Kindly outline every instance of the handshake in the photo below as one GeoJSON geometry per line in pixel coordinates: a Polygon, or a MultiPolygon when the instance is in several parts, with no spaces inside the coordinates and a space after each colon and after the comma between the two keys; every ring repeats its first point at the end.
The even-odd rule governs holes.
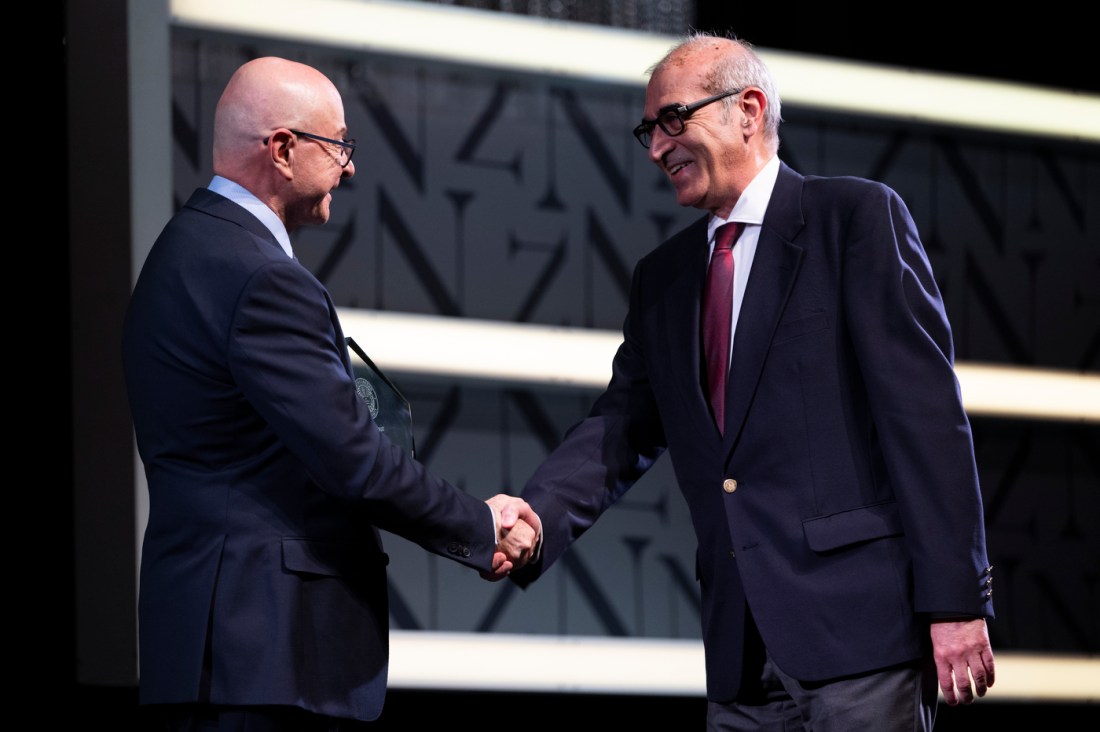
{"type": "Polygon", "coordinates": [[[542,533],[541,521],[528,503],[520,498],[503,494],[499,494],[486,501],[493,513],[497,534],[496,538],[497,542],[491,570],[480,572],[481,577],[490,581],[497,581],[504,578],[514,569],[519,569],[538,558],[541,549],[542,533]]]}

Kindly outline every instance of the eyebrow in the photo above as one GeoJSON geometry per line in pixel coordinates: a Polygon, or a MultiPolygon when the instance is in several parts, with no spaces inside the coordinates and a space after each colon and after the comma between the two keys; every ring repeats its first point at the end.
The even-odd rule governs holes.
{"type": "Polygon", "coordinates": [[[675,110],[685,105],[680,102],[676,102],[664,106],[658,109],[655,117],[651,119],[647,119],[643,117],[642,122],[644,124],[656,124],[659,119],[667,113],[675,110]]]}

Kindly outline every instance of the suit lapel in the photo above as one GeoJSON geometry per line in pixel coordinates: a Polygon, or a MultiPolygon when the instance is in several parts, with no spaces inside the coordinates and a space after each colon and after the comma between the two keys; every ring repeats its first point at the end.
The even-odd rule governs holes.
{"type": "Polygon", "coordinates": [[[804,225],[801,203],[802,177],[783,164],[766,211],[735,334],[727,395],[724,445],[729,451],[736,444],[754,396],[774,332],[796,279],[804,250],[791,242],[804,225]]]}

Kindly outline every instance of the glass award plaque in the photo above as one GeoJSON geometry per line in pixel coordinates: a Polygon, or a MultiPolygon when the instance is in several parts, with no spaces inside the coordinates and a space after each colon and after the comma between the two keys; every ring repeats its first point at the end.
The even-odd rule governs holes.
{"type": "Polygon", "coordinates": [[[345,337],[348,348],[361,360],[362,365],[355,364],[355,386],[358,397],[367,405],[370,415],[380,431],[392,442],[406,450],[410,456],[415,457],[415,447],[411,423],[411,408],[409,402],[367,355],[363,349],[350,337],[345,337]]]}

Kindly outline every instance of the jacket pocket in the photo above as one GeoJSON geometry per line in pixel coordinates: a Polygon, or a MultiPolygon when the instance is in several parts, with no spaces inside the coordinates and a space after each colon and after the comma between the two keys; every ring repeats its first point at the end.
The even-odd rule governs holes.
{"type": "Polygon", "coordinates": [[[796,320],[786,322],[782,322],[778,325],[772,340],[773,345],[816,332],[829,329],[828,315],[824,312],[818,312],[796,320]]]}
{"type": "Polygon", "coordinates": [[[359,546],[350,546],[342,543],[305,538],[282,538],[282,559],[284,568],[288,571],[296,573],[336,577],[361,574],[373,567],[386,567],[389,559],[385,553],[359,546]]]}
{"type": "Polygon", "coordinates": [[[859,543],[888,537],[899,536],[904,533],[896,502],[890,501],[823,516],[814,517],[803,520],[804,533],[809,547],[815,552],[826,552],[859,543]]]}

